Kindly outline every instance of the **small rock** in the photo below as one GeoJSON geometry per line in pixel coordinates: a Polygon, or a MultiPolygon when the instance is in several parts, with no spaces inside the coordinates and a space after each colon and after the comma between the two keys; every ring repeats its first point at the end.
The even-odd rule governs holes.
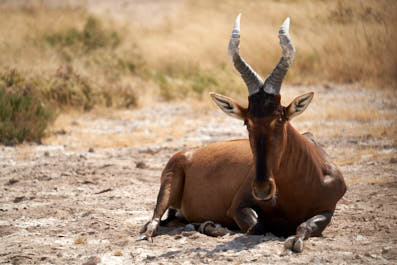
{"type": "Polygon", "coordinates": [[[138,161],[136,164],[136,168],[145,169],[149,167],[142,161],[138,161]]]}
{"type": "Polygon", "coordinates": [[[123,253],[120,251],[115,251],[113,255],[116,256],[123,256],[123,253]]]}
{"type": "Polygon", "coordinates": [[[391,248],[390,246],[385,246],[387,247],[383,247],[382,250],[382,254],[384,254],[388,253],[391,248]]]}
{"type": "Polygon", "coordinates": [[[357,235],[356,238],[357,241],[365,241],[368,239],[366,237],[361,235],[357,235]]]}
{"type": "Polygon", "coordinates": [[[25,196],[19,196],[21,197],[16,197],[13,201],[14,203],[18,203],[26,199],[25,196]]]}
{"type": "Polygon", "coordinates": [[[397,260],[397,248],[392,246],[387,246],[382,249],[382,255],[386,258],[392,260],[397,260]]]}
{"type": "Polygon", "coordinates": [[[18,182],[19,181],[15,179],[11,179],[5,184],[9,186],[14,184],[18,182]]]}
{"type": "Polygon", "coordinates": [[[293,253],[291,249],[286,249],[280,253],[280,256],[285,256],[289,255],[293,253]]]}
{"type": "Polygon", "coordinates": [[[311,261],[312,264],[321,264],[321,259],[318,257],[314,257],[311,261]]]}
{"type": "Polygon", "coordinates": [[[94,153],[95,152],[93,148],[91,146],[88,151],[90,153],[94,153]]]}
{"type": "Polygon", "coordinates": [[[89,257],[87,261],[84,263],[82,264],[85,265],[95,265],[100,263],[101,261],[101,259],[100,258],[96,256],[91,256],[93,257],[89,257]]]}
{"type": "Polygon", "coordinates": [[[392,163],[397,163],[397,158],[391,158],[389,162],[392,163]]]}
{"type": "Polygon", "coordinates": [[[50,155],[48,151],[45,151],[44,154],[45,157],[49,157],[50,155]]]}
{"type": "Polygon", "coordinates": [[[58,135],[65,135],[66,134],[66,130],[62,129],[55,131],[54,133],[58,135]]]}
{"type": "Polygon", "coordinates": [[[139,153],[143,153],[147,154],[152,155],[156,154],[158,151],[157,149],[157,151],[150,148],[145,148],[140,150],[139,149],[139,153]]]}

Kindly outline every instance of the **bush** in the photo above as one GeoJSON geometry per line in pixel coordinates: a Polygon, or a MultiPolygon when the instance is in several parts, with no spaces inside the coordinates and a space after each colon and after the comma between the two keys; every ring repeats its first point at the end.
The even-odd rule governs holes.
{"type": "Polygon", "coordinates": [[[53,108],[43,100],[41,98],[40,94],[32,83],[27,82],[16,70],[10,70],[0,73],[0,143],[12,145],[26,141],[30,141],[41,142],[41,138],[44,136],[45,130],[48,125],[53,119],[55,117],[53,108]]]}
{"type": "Polygon", "coordinates": [[[85,110],[89,110],[93,107],[94,103],[94,99],[93,90],[91,86],[87,80],[75,72],[71,66],[66,66],[58,68],[58,69],[54,76],[47,81],[47,80],[42,84],[40,85],[41,89],[40,89],[44,97],[55,104],[59,107],[66,106],[77,108],[82,108],[85,110]]]}
{"type": "Polygon", "coordinates": [[[120,43],[120,39],[119,34],[115,31],[105,30],[100,22],[95,18],[89,16],[82,31],[75,28],[71,28],[68,30],[60,32],[50,34],[46,34],[44,37],[45,41],[51,46],[61,48],[70,47],[75,49],[79,49],[83,52],[89,52],[95,50],[99,48],[107,47],[116,48],[120,43]]]}

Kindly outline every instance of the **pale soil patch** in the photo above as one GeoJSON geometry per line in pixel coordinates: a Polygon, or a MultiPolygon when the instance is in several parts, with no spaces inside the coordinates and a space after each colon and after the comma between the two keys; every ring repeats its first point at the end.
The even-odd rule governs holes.
{"type": "MultiPolygon", "coordinates": [[[[161,228],[153,243],[135,241],[139,229],[151,216],[157,195],[161,170],[171,155],[184,148],[204,145],[213,142],[247,137],[242,122],[227,117],[208,102],[207,108],[201,103],[193,107],[185,103],[168,103],[152,104],[138,110],[120,111],[106,110],[61,118],[52,130],[58,133],[46,140],[44,145],[24,145],[16,147],[0,147],[0,263],[23,264],[81,264],[89,261],[103,264],[158,263],[189,264],[201,263],[220,264],[230,263],[285,264],[329,263],[340,264],[384,264],[397,263],[397,181],[397,151],[394,134],[390,130],[396,127],[396,97],[377,91],[336,87],[331,90],[324,88],[312,88],[316,93],[314,100],[302,117],[293,122],[300,132],[310,130],[340,167],[348,184],[348,191],[337,207],[332,223],[326,230],[323,238],[312,238],[305,242],[304,253],[283,256],[283,239],[272,236],[246,236],[240,233],[220,238],[211,238],[195,232],[182,232],[182,228],[161,228]],[[356,119],[353,114],[343,116],[339,106],[354,104],[353,110],[369,108],[379,111],[376,115],[366,112],[365,119],[356,119]],[[334,113],[331,120],[326,118],[329,113],[334,113]]],[[[291,99],[308,90],[300,87],[283,89],[282,95],[291,99]]]]}

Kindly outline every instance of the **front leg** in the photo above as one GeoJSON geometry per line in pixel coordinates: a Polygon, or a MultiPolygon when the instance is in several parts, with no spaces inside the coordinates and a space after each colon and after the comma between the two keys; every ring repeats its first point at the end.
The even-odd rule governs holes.
{"type": "Polygon", "coordinates": [[[296,230],[296,235],[287,238],[284,244],[285,249],[290,249],[295,252],[298,253],[302,252],[303,248],[303,241],[310,237],[317,236],[321,236],[322,231],[324,230],[329,223],[332,217],[332,213],[326,212],[315,216],[300,224],[296,230]]]}
{"type": "Polygon", "coordinates": [[[251,191],[251,184],[253,177],[253,170],[252,168],[247,178],[234,197],[230,208],[227,213],[229,217],[233,218],[236,223],[240,229],[244,232],[248,234],[256,235],[260,234],[264,234],[264,225],[260,220],[263,218],[258,218],[258,213],[253,209],[256,205],[256,201],[253,197],[251,191]]]}
{"type": "Polygon", "coordinates": [[[250,235],[260,235],[264,234],[264,227],[263,223],[259,221],[258,215],[255,211],[255,210],[249,207],[243,207],[245,208],[240,208],[236,209],[232,215],[233,218],[241,230],[246,233],[250,235]]]}

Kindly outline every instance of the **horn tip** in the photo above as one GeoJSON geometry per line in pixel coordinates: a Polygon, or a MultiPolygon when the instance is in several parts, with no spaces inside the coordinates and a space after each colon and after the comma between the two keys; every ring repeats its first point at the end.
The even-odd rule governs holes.
{"type": "Polygon", "coordinates": [[[287,17],[280,28],[279,33],[279,35],[288,35],[289,31],[290,21],[290,17],[287,17]]]}
{"type": "Polygon", "coordinates": [[[240,30],[240,23],[241,13],[239,13],[236,18],[234,28],[234,30],[240,30]]]}

